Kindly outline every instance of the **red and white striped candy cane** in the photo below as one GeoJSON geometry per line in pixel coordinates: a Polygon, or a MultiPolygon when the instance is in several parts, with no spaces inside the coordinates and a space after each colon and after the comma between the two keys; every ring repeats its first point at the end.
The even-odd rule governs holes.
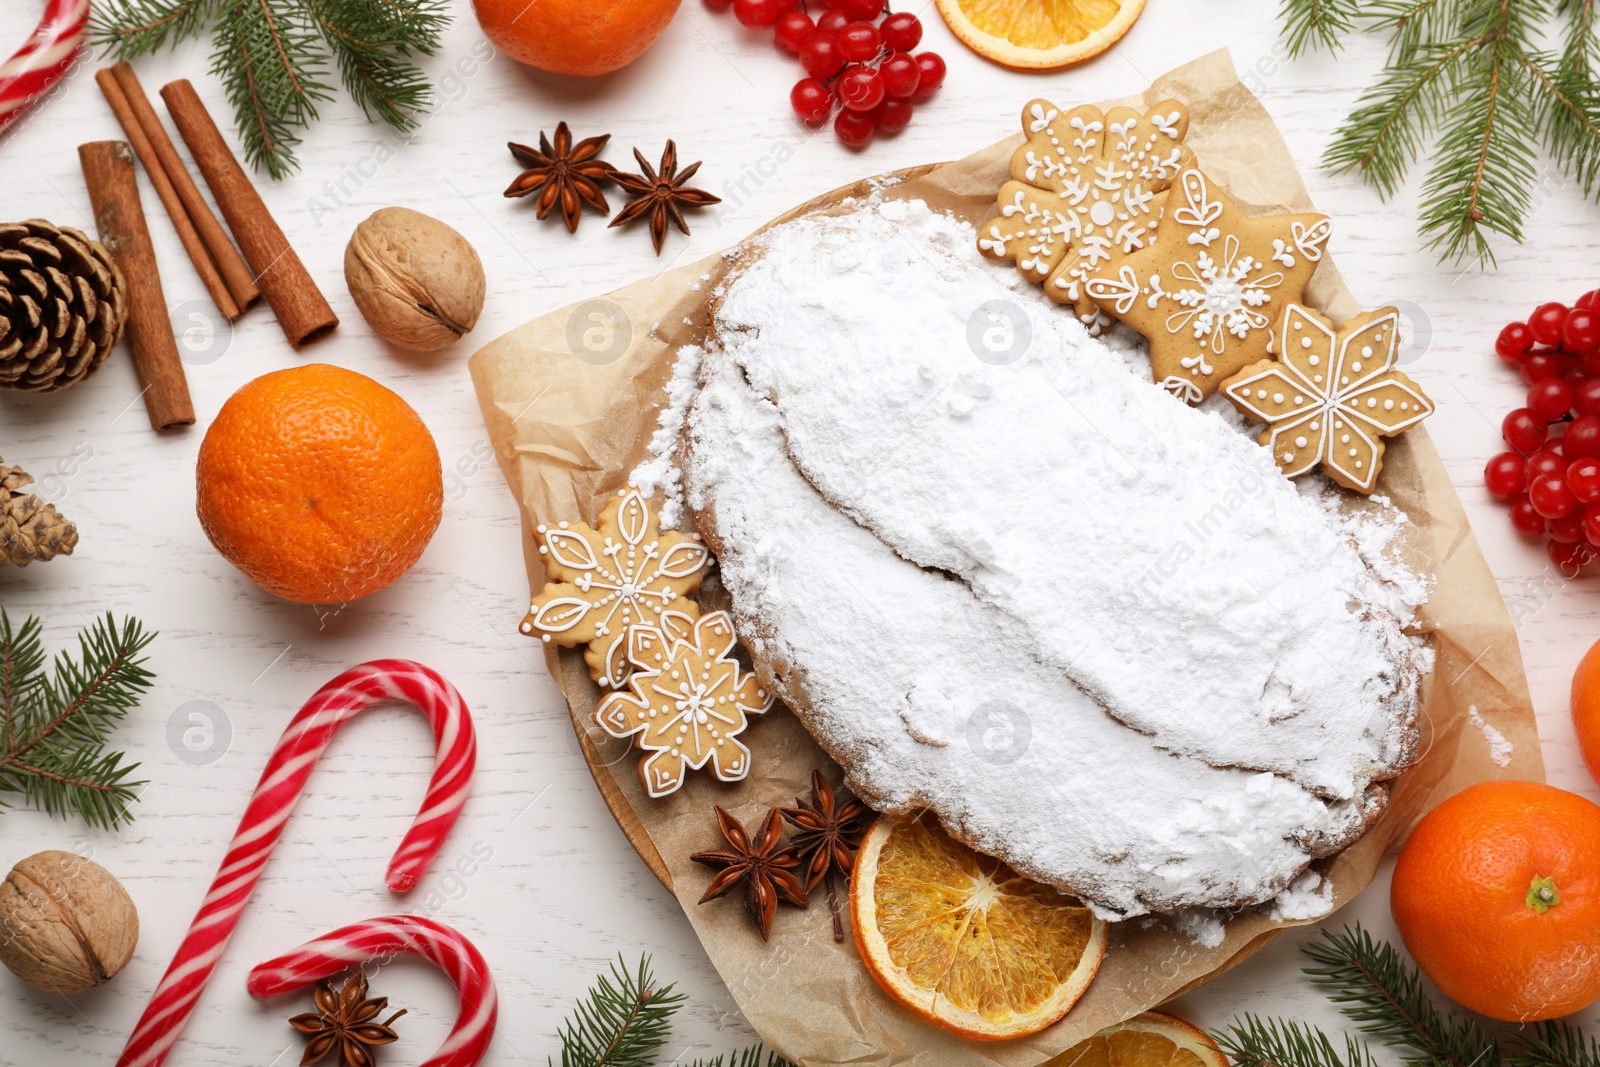
{"type": "Polygon", "coordinates": [[[421,1067],[472,1067],[480,1062],[493,1038],[498,1010],[497,994],[491,973],[480,951],[464,936],[449,926],[421,916],[406,915],[377,918],[343,927],[253,969],[246,982],[251,996],[265,999],[282,995],[371,959],[403,954],[420,957],[440,966],[458,990],[460,1006],[457,1020],[443,1046],[421,1067]]]}
{"type": "Polygon", "coordinates": [[[412,661],[388,659],[364,663],[334,678],[307,702],[287,727],[265,769],[210,890],[179,949],[118,1060],[118,1067],[155,1067],[163,1062],[197,1003],[204,986],[213,971],[317,761],[342,723],[373,704],[394,700],[412,703],[424,713],[433,729],[437,750],[435,769],[421,809],[390,863],[386,883],[398,893],[413,888],[443,843],[465,803],[476,758],[476,743],[468,706],[453,686],[433,670],[412,661]]]}
{"type": "Polygon", "coordinates": [[[30,106],[62,79],[83,46],[90,0],[49,0],[39,24],[22,48],[0,66],[0,133],[22,117],[30,106]]]}

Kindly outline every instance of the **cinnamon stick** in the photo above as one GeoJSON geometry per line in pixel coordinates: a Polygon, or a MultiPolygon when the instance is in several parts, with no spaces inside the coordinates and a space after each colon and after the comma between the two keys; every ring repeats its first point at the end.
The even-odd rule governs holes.
{"type": "Polygon", "coordinates": [[[152,428],[159,430],[193,423],[195,418],[181,359],[169,320],[166,302],[138,190],[132,148],[124,141],[86,143],[79,148],[80,161],[93,208],[99,238],[122,273],[127,286],[127,331],[152,428]]]}
{"type": "Polygon", "coordinates": [[[201,280],[223,317],[230,321],[237,319],[241,312],[176,192],[141,125],[134,115],[127,98],[110,69],[101,69],[95,73],[95,79],[145,170],[201,280]]]}
{"type": "Polygon", "coordinates": [[[324,336],[336,328],[339,321],[235,157],[191,84],[185,79],[165,85],[160,91],[177,128],[190,150],[260,287],[291,344],[298,348],[324,336]]]}
{"type": "Polygon", "coordinates": [[[250,270],[202,195],[153,108],[132,67],[127,62],[119,62],[110,69],[134,116],[184,207],[241,313],[254,306],[262,297],[250,270]]]}

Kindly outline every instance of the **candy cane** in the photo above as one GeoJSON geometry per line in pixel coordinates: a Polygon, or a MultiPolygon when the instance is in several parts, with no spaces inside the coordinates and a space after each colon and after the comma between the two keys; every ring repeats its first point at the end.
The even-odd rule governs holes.
{"type": "Polygon", "coordinates": [[[431,961],[444,971],[458,990],[460,1005],[458,1018],[443,1046],[421,1067],[472,1067],[482,1059],[494,1035],[498,1007],[497,992],[489,969],[481,953],[468,939],[450,927],[417,915],[383,917],[345,926],[253,969],[246,982],[250,995],[259,999],[276,997],[369,960],[405,953],[431,961]]]}
{"type": "Polygon", "coordinates": [[[437,748],[436,764],[423,805],[389,865],[386,884],[398,893],[413,887],[441,847],[466,801],[476,757],[475,739],[468,706],[453,686],[431,669],[409,660],[378,660],[352,668],[326,684],[304,706],[287,727],[265,769],[210,890],[179,949],[118,1060],[118,1067],[155,1067],[163,1062],[196,1004],[317,761],[342,723],[366,708],[381,701],[402,700],[416,705],[430,721],[437,748]]]}
{"type": "Polygon", "coordinates": [[[22,117],[30,106],[52,88],[65,75],[83,45],[89,10],[89,0],[49,0],[40,23],[21,49],[0,66],[0,132],[22,117]]]}

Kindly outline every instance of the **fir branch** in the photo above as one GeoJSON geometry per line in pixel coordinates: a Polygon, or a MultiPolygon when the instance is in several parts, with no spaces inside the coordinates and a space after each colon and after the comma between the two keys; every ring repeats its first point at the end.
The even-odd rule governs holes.
{"type": "MultiPolygon", "coordinates": [[[[557,1031],[562,1045],[562,1067],[654,1067],[655,1057],[666,1044],[671,1019],[687,1000],[682,994],[673,994],[674,984],[658,987],[647,955],[641,957],[636,968],[630,971],[620,957],[610,965],[610,975],[602,974],[557,1031]]],[[[707,1060],[697,1058],[687,1067],[790,1067],[794,1065],[759,1044],[707,1060]]]]}
{"type": "Polygon", "coordinates": [[[1590,72],[1597,51],[1596,24],[1596,0],[1558,0],[1557,11],[1571,20],[1571,34],[1561,60],[1561,69],[1580,74],[1590,72]]]}
{"type": "Polygon", "coordinates": [[[1327,1034],[1315,1027],[1295,1021],[1265,1019],[1246,1014],[1241,1022],[1236,1020],[1227,1032],[1213,1032],[1211,1036],[1237,1067],[1378,1067],[1366,1045],[1346,1034],[1344,1055],[1339,1054],[1327,1034]]]}
{"type": "Polygon", "coordinates": [[[647,956],[642,956],[635,970],[629,971],[620,958],[610,966],[610,976],[602,974],[557,1032],[562,1045],[562,1067],[652,1067],[655,1056],[666,1042],[671,1018],[687,999],[681,994],[673,994],[673,984],[658,987],[647,956]]]}
{"type": "Polygon", "coordinates": [[[92,7],[90,14],[90,35],[93,43],[106,48],[115,58],[128,59],[153,53],[168,45],[198,37],[220,9],[223,0],[103,0],[92,7]]]}
{"type": "Polygon", "coordinates": [[[217,27],[211,70],[220,78],[240,123],[240,134],[247,160],[254,166],[265,167],[273,178],[283,178],[298,165],[293,149],[301,142],[295,131],[316,118],[316,103],[332,99],[332,91],[323,80],[326,74],[320,40],[302,9],[291,0],[239,0],[217,27]]]}
{"type": "Polygon", "coordinates": [[[373,0],[375,13],[402,44],[402,50],[432,55],[440,48],[443,33],[450,23],[449,0],[373,0]]]}
{"type": "Polygon", "coordinates": [[[138,655],[154,639],[131,617],[119,624],[109,614],[79,635],[79,657],[58,653],[51,674],[45,673],[40,621],[31,617],[17,629],[0,608],[0,721],[4,744],[0,751],[0,792],[17,792],[29,803],[52,815],[75,814],[91,825],[112,828],[131,819],[130,806],[144,782],[128,780],[138,765],[125,763],[123,754],[105,752],[110,728],[125,717],[151,685],[152,676],[138,655]]]}
{"type": "Polygon", "coordinates": [[[793,1067],[795,1066],[759,1043],[735,1053],[720,1055],[710,1060],[695,1059],[688,1067],[793,1067]]]}
{"type": "Polygon", "coordinates": [[[187,37],[199,36],[208,24],[214,24],[211,69],[221,80],[234,114],[245,158],[278,180],[296,169],[300,132],[318,118],[318,105],[334,98],[328,78],[333,69],[369,120],[381,120],[405,132],[416,128],[415,114],[430,105],[433,88],[413,58],[436,53],[451,17],[450,0],[105,0],[95,15],[95,39],[121,58],[148,54],[187,37]]]}
{"type": "Polygon", "coordinates": [[[1424,140],[1432,134],[1435,112],[1441,105],[1455,68],[1478,42],[1466,41],[1447,47],[1429,47],[1414,65],[1387,69],[1377,83],[1358,98],[1356,109],[1339,129],[1324,157],[1324,165],[1336,173],[1355,170],[1386,197],[1393,195],[1404,181],[1411,162],[1418,156],[1424,140]]]}
{"type": "MultiPolygon", "coordinates": [[[[1470,250],[1483,265],[1494,262],[1485,229],[1522,241],[1521,224],[1531,206],[1531,191],[1537,179],[1536,143],[1526,137],[1535,126],[1527,77],[1514,42],[1500,34],[1486,43],[1487,61],[1459,71],[1451,102],[1441,118],[1441,131],[1422,189],[1421,231],[1430,236],[1427,247],[1440,249],[1442,259],[1461,259],[1470,250]]],[[[1498,0],[1506,12],[1512,10],[1513,0],[1498,0]]]]}
{"type": "Polygon", "coordinates": [[[1302,951],[1316,964],[1303,970],[1364,1033],[1411,1050],[1404,1058],[1408,1064],[1447,1067],[1498,1067],[1500,1056],[1496,1038],[1472,1019],[1454,1012],[1444,1015],[1425,992],[1419,971],[1388,943],[1376,940],[1358,924],[1337,934],[1322,930],[1323,941],[1306,944],[1302,951]]]}
{"type": "Polygon", "coordinates": [[[1507,1067],[1600,1067],[1600,1042],[1592,1037],[1587,1037],[1574,1026],[1560,1019],[1537,1024],[1531,1032],[1523,1031],[1517,1035],[1517,1048],[1506,1060],[1507,1067]]]}
{"type": "Polygon", "coordinates": [[[1454,0],[1378,0],[1368,6],[1364,13],[1375,25],[1389,25],[1393,34],[1391,45],[1391,65],[1410,64],[1426,42],[1457,39],[1461,34],[1459,4],[1454,0]]]}
{"type": "Polygon", "coordinates": [[[25,706],[32,707],[39,703],[38,691],[45,683],[43,670],[45,659],[42,640],[42,621],[35,617],[27,618],[20,629],[14,630],[4,609],[0,607],[0,719],[0,752],[11,753],[15,734],[14,709],[25,706]]]}
{"type": "Polygon", "coordinates": [[[334,56],[344,84],[369,119],[378,118],[405,132],[416,127],[412,113],[426,109],[432,97],[432,87],[418,68],[403,57],[411,50],[431,51],[437,35],[430,37],[418,12],[407,13],[412,17],[391,17],[400,13],[382,5],[375,7],[365,0],[304,0],[334,56]]]}
{"type": "Polygon", "coordinates": [[[1518,53],[1529,75],[1544,89],[1533,105],[1535,122],[1544,130],[1551,155],[1562,168],[1579,183],[1586,196],[1593,195],[1600,177],[1600,88],[1588,72],[1586,58],[1582,70],[1576,70],[1568,64],[1574,61],[1570,55],[1558,59],[1542,53],[1518,53]]]}
{"type": "Polygon", "coordinates": [[[1341,37],[1353,28],[1355,18],[1360,12],[1360,0],[1283,0],[1279,15],[1284,21],[1284,34],[1287,39],[1289,56],[1297,58],[1314,50],[1338,52],[1341,37]]]}
{"type": "MultiPolygon", "coordinates": [[[[1420,230],[1443,259],[1475,257],[1481,265],[1493,264],[1492,234],[1520,240],[1540,181],[1539,152],[1546,149],[1559,168],[1591,197],[1600,196],[1600,18],[1600,0],[1375,0],[1363,6],[1354,21],[1390,36],[1388,64],[1335,134],[1322,162],[1334,172],[1356,172],[1387,198],[1398,192],[1418,158],[1429,155],[1421,190],[1420,230]],[[1558,35],[1563,45],[1546,51],[1541,42],[1558,35]]],[[[1314,0],[1285,0],[1285,33],[1292,53],[1305,36],[1316,8],[1314,0]]],[[[1323,19],[1322,26],[1336,39],[1350,31],[1349,21],[1323,19]]]]}

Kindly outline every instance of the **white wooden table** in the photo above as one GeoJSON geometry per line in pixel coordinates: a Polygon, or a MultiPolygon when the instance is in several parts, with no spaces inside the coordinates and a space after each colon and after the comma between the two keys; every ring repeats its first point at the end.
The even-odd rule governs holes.
{"type": "MultiPolygon", "coordinates": [[[[377,656],[419,657],[452,679],[470,699],[483,743],[474,797],[433,873],[403,905],[381,888],[382,869],[419,802],[432,762],[422,719],[403,709],[367,714],[344,729],[300,806],[172,1064],[294,1064],[302,1042],[284,1023],[305,998],[256,1005],[242,989],[250,965],[349,920],[419,907],[471,934],[492,958],[504,1001],[490,1064],[544,1063],[558,1022],[608,958],[645,953],[691,997],[667,1055],[692,1060],[754,1039],[672,900],[635,856],[599,799],[537,648],[515,632],[527,600],[516,510],[491,456],[464,364],[474,347],[539,314],[724,247],[791,205],[862,175],[964,155],[1012,131],[1020,105],[1035,94],[1066,102],[1122,95],[1201,53],[1227,44],[1307,171],[1314,198],[1339,224],[1332,246],[1350,285],[1365,302],[1412,301],[1432,345],[1410,369],[1441,403],[1431,428],[1520,627],[1550,781],[1595,798],[1567,718],[1567,686],[1576,661],[1596,636],[1597,585],[1563,583],[1485,495],[1480,472],[1524,386],[1490,351],[1501,323],[1599,284],[1600,210],[1553,177],[1520,247],[1500,240],[1497,273],[1440,266],[1415,240],[1413,195],[1386,204],[1365,186],[1312,167],[1357,92],[1380,69],[1380,42],[1359,40],[1339,59],[1285,60],[1271,0],[1153,0],[1134,31],[1108,55],[1075,71],[1035,77],[1000,70],[966,52],[924,0],[908,0],[951,69],[944,89],[903,134],[857,154],[798,125],[787,108],[798,65],[731,18],[689,0],[661,41],[632,67],[601,81],[563,80],[482,55],[483,43],[466,1],[428,72],[441,88],[441,107],[412,139],[368,124],[347,100],[325,106],[293,180],[261,184],[269,204],[344,322],[335,336],[298,355],[263,308],[213,338],[196,319],[187,368],[200,423],[167,436],[150,432],[125,349],[90,381],[57,396],[0,395],[0,455],[29,469],[83,533],[76,555],[44,566],[0,570],[0,601],[15,620],[39,614],[56,649],[99,612],[134,613],[161,634],[149,653],[158,684],[116,737],[150,781],[131,827],[109,834],[21,809],[0,813],[0,871],[38,849],[79,849],[116,873],[139,906],[142,930],[135,960],[113,984],[70,999],[37,993],[0,971],[0,1065],[111,1064],[207,887],[258,773],[289,715],[322,683],[347,666],[377,656]],[[351,367],[389,384],[419,410],[436,436],[448,474],[445,520],[417,568],[399,584],[330,616],[261,593],[211,549],[194,516],[193,461],[208,421],[232,392],[260,373],[317,359],[351,367]],[[382,206],[404,205],[449,221],[480,249],[489,276],[487,311],[471,339],[438,356],[403,354],[373,337],[342,285],[342,250],[355,223],[382,206]],[[723,204],[692,215],[693,238],[673,234],[657,260],[642,229],[612,230],[588,214],[576,238],[500,193],[518,171],[504,142],[530,142],[565,118],[579,137],[610,131],[610,159],[627,164],[635,144],[654,162],[669,136],[723,204]],[[195,754],[175,739],[198,710],[216,722],[212,751],[195,754]],[[469,878],[450,871],[471,854],[488,857],[469,878]]],[[[0,215],[93,228],[75,146],[121,135],[84,65],[65,93],[0,142],[0,215]]],[[[1241,1011],[1341,1022],[1299,973],[1299,931],[1179,1005],[1196,1022],[1217,1027],[1241,1011]]],[[[386,967],[376,991],[410,1010],[393,1064],[418,1061],[444,1037],[456,1010],[449,984],[423,964],[386,967]]],[[[182,317],[211,310],[148,182],[143,185],[169,301],[182,317]]],[[[148,89],[188,76],[222,118],[227,115],[203,43],[138,64],[148,89]]],[[[1333,923],[1356,919],[1388,937],[1387,872],[1333,923]]],[[[40,3],[0,4],[0,42],[21,42],[40,3]]]]}

